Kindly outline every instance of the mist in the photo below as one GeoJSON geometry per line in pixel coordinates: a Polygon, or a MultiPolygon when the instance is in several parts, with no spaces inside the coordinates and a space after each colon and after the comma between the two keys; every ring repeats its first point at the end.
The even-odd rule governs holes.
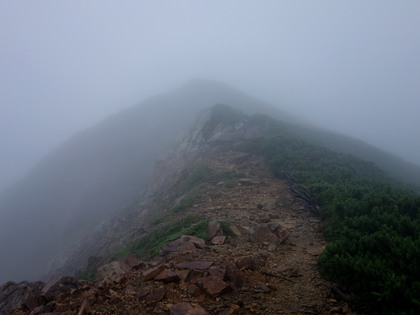
{"type": "Polygon", "coordinates": [[[217,1],[52,1],[4,1],[0,2],[0,129],[0,190],[12,185],[52,150],[75,133],[99,122],[110,115],[150,97],[176,88],[193,78],[208,78],[223,82],[321,126],[355,137],[420,165],[419,125],[420,109],[420,3],[416,1],[356,1],[348,2],[326,1],[309,2],[305,1],[217,1]]]}

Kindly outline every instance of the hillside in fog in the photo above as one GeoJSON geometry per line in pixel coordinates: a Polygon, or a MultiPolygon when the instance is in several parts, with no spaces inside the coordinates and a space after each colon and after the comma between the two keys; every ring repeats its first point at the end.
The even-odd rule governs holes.
{"type": "Polygon", "coordinates": [[[118,211],[140,200],[156,161],[160,155],[166,152],[168,146],[175,138],[177,134],[191,125],[198,113],[203,109],[218,103],[227,104],[247,114],[260,113],[268,114],[291,125],[294,132],[313,139],[328,147],[372,161],[401,182],[419,186],[420,168],[395,156],[379,150],[360,141],[319,128],[309,127],[299,119],[237,90],[213,81],[194,80],[179,89],[156,96],[108,118],[99,124],[77,134],[62,144],[51,153],[18,183],[3,193],[0,200],[1,217],[0,224],[0,250],[3,258],[0,263],[0,281],[34,279],[48,273],[56,261],[69,255],[69,250],[75,246],[90,232],[100,225],[102,221],[118,211]]]}

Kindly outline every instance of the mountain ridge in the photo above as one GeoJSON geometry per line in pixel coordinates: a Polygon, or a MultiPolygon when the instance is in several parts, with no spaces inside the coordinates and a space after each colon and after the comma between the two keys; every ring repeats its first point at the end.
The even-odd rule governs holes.
{"type": "MultiPolygon", "coordinates": [[[[0,282],[10,279],[34,279],[49,271],[44,269],[58,252],[77,243],[96,225],[121,209],[135,203],[140,197],[145,189],[156,159],[174,139],[176,135],[192,122],[199,110],[218,103],[233,105],[246,113],[266,112],[276,116],[275,108],[239,92],[224,85],[205,80],[195,80],[178,90],[154,97],[109,118],[96,126],[83,131],[67,141],[44,160],[26,179],[3,195],[0,201],[2,220],[0,224],[0,248],[6,259],[1,262],[0,282]],[[32,260],[33,270],[29,271],[26,261],[32,260]],[[9,241],[12,237],[16,242],[11,249],[9,241]],[[31,224],[27,224],[25,218],[31,218],[31,224]]],[[[290,115],[282,113],[277,115],[286,121],[290,120],[290,115]]],[[[420,172],[413,168],[409,168],[411,176],[420,172]]]]}

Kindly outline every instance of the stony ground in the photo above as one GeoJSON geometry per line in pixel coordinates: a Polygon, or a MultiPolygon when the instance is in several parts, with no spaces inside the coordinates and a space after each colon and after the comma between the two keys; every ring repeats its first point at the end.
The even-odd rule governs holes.
{"type": "MultiPolygon", "coordinates": [[[[185,237],[168,245],[160,256],[150,261],[140,261],[128,255],[123,262],[117,262],[101,267],[98,282],[78,281],[72,278],[62,279],[43,291],[46,301],[43,305],[31,310],[32,314],[48,313],[53,314],[262,314],[351,314],[346,305],[339,301],[330,293],[332,285],[321,278],[317,270],[317,259],[326,244],[319,230],[320,224],[319,219],[312,215],[293,199],[289,192],[287,183],[274,177],[263,160],[254,156],[238,163],[236,154],[230,153],[209,161],[212,169],[219,171],[229,170],[241,173],[245,176],[232,186],[222,182],[204,186],[205,195],[184,214],[199,214],[211,222],[208,228],[208,241],[185,237]],[[221,224],[229,221],[229,226],[221,224]]],[[[22,310],[16,313],[29,314],[29,310],[22,310]]]]}

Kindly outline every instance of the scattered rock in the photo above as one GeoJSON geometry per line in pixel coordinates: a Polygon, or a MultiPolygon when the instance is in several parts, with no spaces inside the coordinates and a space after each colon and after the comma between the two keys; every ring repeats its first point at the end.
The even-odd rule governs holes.
{"type": "Polygon", "coordinates": [[[223,245],[226,239],[226,236],[216,236],[212,238],[211,243],[211,244],[216,245],[223,245]]]}
{"type": "Polygon", "coordinates": [[[275,234],[271,232],[272,231],[268,228],[269,227],[261,226],[257,228],[254,233],[251,237],[251,240],[256,243],[262,243],[266,242],[271,243],[277,243],[279,239],[278,238],[275,234]]]}
{"type": "Polygon", "coordinates": [[[163,254],[177,253],[184,252],[186,253],[195,251],[195,249],[196,248],[204,249],[205,245],[205,241],[195,236],[193,236],[185,235],[180,238],[166,245],[162,250],[163,254]],[[195,247],[194,250],[191,245],[191,243],[195,247]]]}
{"type": "Polygon", "coordinates": [[[243,257],[237,260],[236,264],[239,269],[246,269],[255,271],[256,270],[261,266],[261,261],[252,256],[245,256],[247,257],[243,257]]]}
{"type": "Polygon", "coordinates": [[[233,225],[229,226],[229,229],[232,234],[237,237],[242,236],[242,234],[238,227],[234,226],[236,225],[233,225]]]}
{"type": "Polygon", "coordinates": [[[43,296],[45,296],[48,300],[57,299],[57,296],[62,295],[66,295],[70,294],[71,291],[75,289],[79,289],[81,285],[80,284],[79,280],[73,277],[66,276],[68,277],[63,277],[55,281],[52,281],[48,283],[43,287],[42,292],[43,296]]]}
{"type": "Polygon", "coordinates": [[[208,293],[213,296],[218,296],[226,293],[232,291],[232,287],[227,283],[223,281],[223,277],[221,277],[218,275],[211,275],[207,277],[206,277],[201,280],[201,284],[204,290],[208,293]]]}
{"type": "Polygon", "coordinates": [[[209,240],[211,240],[217,235],[221,235],[221,225],[219,222],[215,221],[210,221],[208,224],[207,231],[207,235],[209,240]]]}
{"type": "Polygon", "coordinates": [[[166,293],[166,288],[163,286],[151,292],[143,298],[147,303],[154,303],[162,301],[165,297],[166,293]]]}
{"type": "Polygon", "coordinates": [[[205,270],[209,268],[213,263],[212,261],[202,261],[196,260],[198,261],[185,261],[177,264],[176,267],[178,269],[188,269],[205,270]]]}
{"type": "Polygon", "coordinates": [[[121,261],[115,261],[108,264],[102,266],[98,268],[97,272],[97,276],[96,278],[98,282],[102,281],[109,282],[113,282],[117,283],[121,281],[125,276],[126,272],[130,271],[132,268],[128,265],[124,263],[121,261]]]}
{"type": "Polygon", "coordinates": [[[1,287],[0,296],[0,314],[10,314],[16,311],[21,310],[30,310],[38,306],[39,306],[39,298],[41,294],[44,283],[40,282],[31,283],[25,282],[17,283],[11,282],[7,282],[1,287]]]}
{"type": "Polygon", "coordinates": [[[144,263],[140,261],[137,257],[130,253],[126,255],[125,255],[121,261],[123,263],[128,266],[132,268],[137,269],[144,266],[144,263]]]}
{"type": "Polygon", "coordinates": [[[181,279],[178,273],[169,269],[164,269],[161,273],[154,278],[154,280],[161,281],[163,281],[167,283],[172,282],[179,282],[181,279]]]}
{"type": "Polygon", "coordinates": [[[166,268],[162,265],[158,265],[158,266],[148,270],[147,271],[143,273],[145,281],[149,281],[152,280],[164,270],[166,268]]]}
{"type": "Polygon", "coordinates": [[[208,313],[200,306],[196,304],[191,304],[186,302],[182,302],[171,306],[170,311],[172,315],[208,315],[208,313]]]}

